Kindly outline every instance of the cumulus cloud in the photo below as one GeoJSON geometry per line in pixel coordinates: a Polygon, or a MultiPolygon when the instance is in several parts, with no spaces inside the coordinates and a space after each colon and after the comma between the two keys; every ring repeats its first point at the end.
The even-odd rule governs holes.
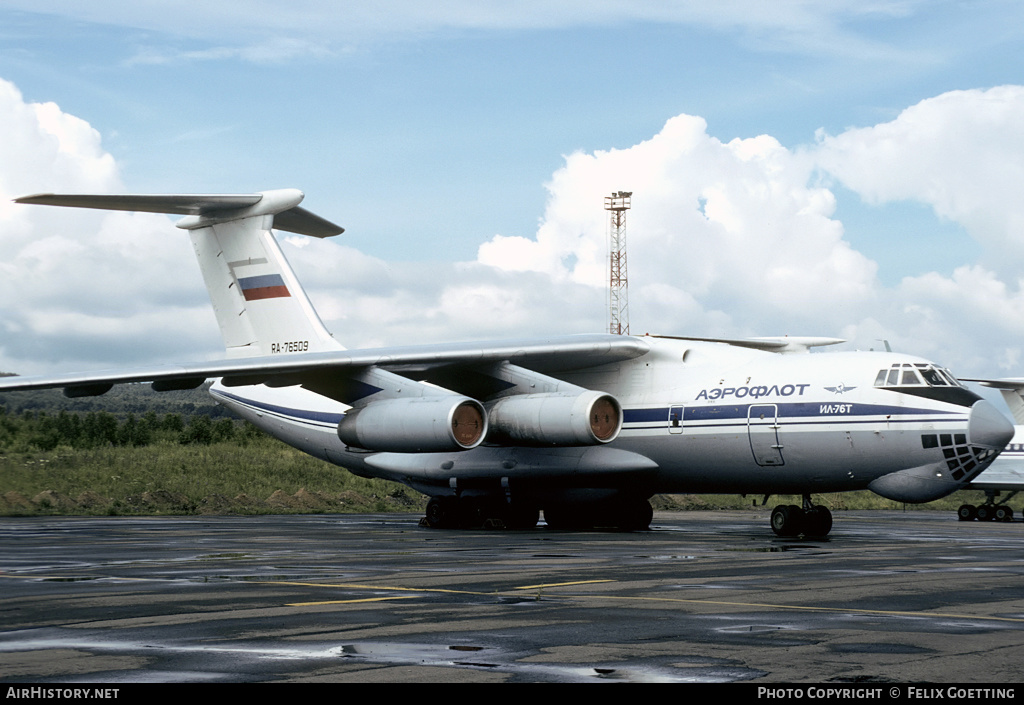
{"type": "Polygon", "coordinates": [[[906,108],[894,121],[866,128],[852,129],[835,136],[820,135],[811,152],[820,168],[860,195],[866,202],[877,204],[908,200],[928,205],[938,217],[959,224],[978,245],[978,262],[967,263],[951,272],[933,272],[904,279],[895,291],[883,293],[893,309],[886,318],[891,332],[921,354],[952,356],[951,363],[978,374],[1021,374],[1017,361],[1024,328],[1024,299],[1019,275],[1024,265],[1024,204],[1018,196],[1024,184],[1024,125],[1019,118],[1024,108],[1024,86],[1002,86],[984,90],[951,91],[906,108]]]}
{"type": "Polygon", "coordinates": [[[618,190],[633,190],[633,209],[627,213],[631,320],[645,330],[681,332],[685,330],[710,335],[752,334],[766,326],[816,321],[828,313],[847,309],[850,302],[870,301],[876,288],[874,263],[851,248],[843,238],[842,224],[832,218],[836,201],[829,190],[808,185],[814,163],[787,150],[771,137],[763,136],[724,143],[707,134],[705,121],[685,114],[671,119],[657,136],[628,149],[572,154],[549,183],[550,199],[536,239],[497,237],[479,247],[479,261],[499,269],[536,271],[599,288],[607,285],[606,213],[602,209],[602,197],[618,190]]]}
{"type": "Polygon", "coordinates": [[[870,127],[848,130],[837,136],[820,135],[815,154],[818,165],[873,204],[909,200],[929,205],[939,216],[959,223],[988,252],[991,263],[1005,262],[1008,255],[1018,265],[1024,256],[1024,199],[1019,198],[1024,178],[1024,130],[1020,118],[1024,104],[1024,86],[1003,86],[985,90],[952,91],[923,101],[903,111],[894,121],[870,127]]]}
{"type": "Polygon", "coordinates": [[[172,229],[167,218],[145,214],[107,213],[31,207],[12,203],[13,198],[39,192],[115,193],[124,191],[113,158],[102,149],[99,133],[84,121],[61,111],[56,104],[27,103],[13,84],[0,80],[0,123],[5,137],[0,146],[0,370],[24,373],[52,371],[54,367],[79,368],[129,361],[140,364],[202,349],[203,329],[212,333],[203,299],[188,240],[172,229]]]}

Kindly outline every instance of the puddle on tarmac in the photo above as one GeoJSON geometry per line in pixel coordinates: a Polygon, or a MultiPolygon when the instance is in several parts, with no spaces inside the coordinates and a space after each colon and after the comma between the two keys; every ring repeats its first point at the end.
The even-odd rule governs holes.
{"type": "Polygon", "coordinates": [[[677,667],[654,667],[629,664],[601,665],[521,663],[513,660],[518,657],[490,647],[467,645],[444,646],[440,645],[368,642],[348,644],[330,650],[345,658],[360,658],[379,663],[401,663],[425,666],[450,666],[499,670],[532,679],[568,682],[602,681],[621,682],[733,682],[762,677],[765,673],[740,667],[717,665],[677,667]]]}

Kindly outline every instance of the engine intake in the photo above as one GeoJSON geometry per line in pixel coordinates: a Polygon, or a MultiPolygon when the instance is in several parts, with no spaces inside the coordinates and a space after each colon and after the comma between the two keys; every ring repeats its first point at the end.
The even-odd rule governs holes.
{"type": "Polygon", "coordinates": [[[472,449],[481,443],[487,431],[487,415],[482,405],[473,399],[459,396],[444,396],[383,400],[371,403],[364,407],[350,410],[338,425],[338,436],[347,445],[370,450],[396,452],[439,452],[472,449]]]}
{"type": "Polygon", "coordinates": [[[603,445],[614,440],[623,426],[623,414],[621,406],[613,396],[602,392],[589,390],[577,394],[546,393],[510,396],[500,399],[488,406],[488,417],[491,430],[489,440],[537,445],[566,446],[603,445]]]}

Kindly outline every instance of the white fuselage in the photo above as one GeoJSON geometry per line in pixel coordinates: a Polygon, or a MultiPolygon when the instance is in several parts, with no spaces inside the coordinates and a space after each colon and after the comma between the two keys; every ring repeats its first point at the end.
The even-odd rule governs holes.
{"type": "Polygon", "coordinates": [[[986,443],[977,420],[972,427],[972,394],[961,387],[955,395],[910,393],[875,384],[880,371],[902,367],[924,369],[928,361],[896,353],[862,352],[781,355],[717,343],[645,338],[651,351],[632,360],[582,369],[545,372],[579,386],[615,395],[623,409],[623,427],[616,440],[604,447],[522,447],[484,445],[471,450],[442,453],[375,453],[347,447],[337,436],[337,426],[348,407],[300,388],[226,387],[216,383],[210,393],[259,427],[302,450],[363,475],[393,479],[434,495],[471,487],[484,491],[559,492],[584,489],[630,492],[646,496],[659,492],[776,494],[847,491],[868,488],[890,498],[914,502],[929,501],[955,491],[989,464],[1000,449],[986,443]]]}

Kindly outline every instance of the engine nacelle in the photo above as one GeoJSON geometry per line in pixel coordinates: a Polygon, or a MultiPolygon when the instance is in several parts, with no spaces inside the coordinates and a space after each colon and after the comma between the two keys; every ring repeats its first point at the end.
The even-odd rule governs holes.
{"type": "Polygon", "coordinates": [[[480,444],[487,431],[487,414],[479,402],[463,396],[440,396],[382,400],[348,411],[338,427],[338,436],[347,445],[377,451],[402,452],[439,452],[470,449],[480,444]]]}
{"type": "Polygon", "coordinates": [[[595,445],[608,443],[615,439],[622,427],[623,415],[621,406],[613,396],[602,392],[589,390],[577,394],[547,393],[508,396],[488,405],[488,418],[491,430],[490,440],[534,445],[573,446],[595,445]]]}

